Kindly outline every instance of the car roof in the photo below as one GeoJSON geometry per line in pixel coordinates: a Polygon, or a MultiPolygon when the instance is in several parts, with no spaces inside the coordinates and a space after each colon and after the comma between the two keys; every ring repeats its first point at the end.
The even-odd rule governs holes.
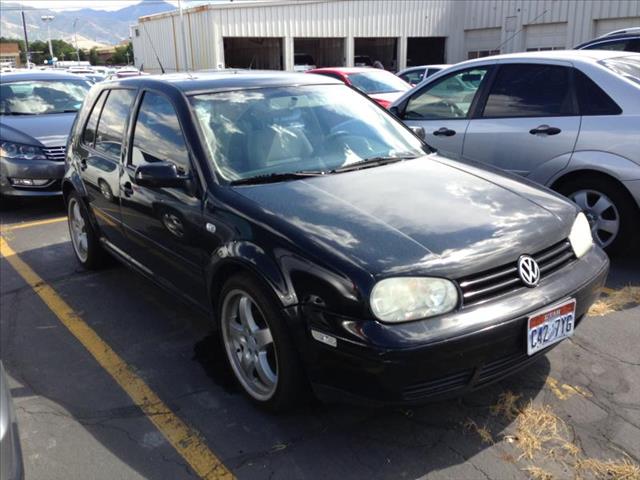
{"type": "Polygon", "coordinates": [[[310,73],[335,72],[345,74],[358,73],[376,71],[385,71],[385,70],[372,67],[323,67],[321,68],[314,69],[308,72],[310,73]]]}
{"type": "Polygon", "coordinates": [[[525,61],[536,60],[549,60],[593,63],[601,60],[638,55],[632,52],[620,51],[594,50],[557,50],[555,51],[525,52],[497,55],[468,60],[454,65],[456,68],[460,66],[471,66],[477,64],[479,65],[504,60],[521,60],[525,61]]]}
{"type": "Polygon", "coordinates": [[[268,87],[291,86],[325,84],[342,84],[342,82],[325,76],[309,75],[302,73],[293,73],[274,71],[237,70],[222,70],[218,71],[204,71],[185,73],[176,73],[157,75],[138,76],[102,82],[101,86],[107,87],[116,85],[129,86],[134,85],[140,88],[160,88],[169,85],[180,90],[186,94],[209,91],[219,91],[268,87]]]}
{"type": "Polygon", "coordinates": [[[596,40],[613,36],[631,35],[635,35],[640,34],[640,27],[631,27],[629,28],[620,29],[613,31],[609,32],[597,38],[596,40]]]}
{"type": "Polygon", "coordinates": [[[18,71],[3,73],[0,82],[7,83],[17,81],[42,80],[62,80],[66,79],[73,80],[83,80],[82,76],[70,73],[51,70],[21,70],[23,71],[18,71]]]}

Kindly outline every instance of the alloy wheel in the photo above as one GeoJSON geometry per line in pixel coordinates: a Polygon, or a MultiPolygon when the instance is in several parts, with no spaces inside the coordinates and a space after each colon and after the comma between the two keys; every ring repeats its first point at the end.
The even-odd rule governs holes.
{"type": "Polygon", "coordinates": [[[81,213],[79,202],[75,198],[71,198],[68,207],[68,219],[70,234],[75,253],[83,263],[87,261],[88,257],[88,248],[87,227],[84,219],[81,213]]]}
{"type": "Polygon", "coordinates": [[[568,196],[579,206],[587,218],[589,222],[594,239],[602,248],[606,248],[615,240],[620,228],[620,215],[614,203],[608,196],[601,192],[589,189],[580,190],[568,196]]]}
{"type": "Polygon", "coordinates": [[[268,401],[275,392],[278,382],[278,361],[272,334],[264,314],[251,296],[245,291],[237,289],[231,291],[225,296],[222,307],[221,320],[223,343],[232,368],[237,378],[247,392],[255,399],[261,401],[268,401]]]}

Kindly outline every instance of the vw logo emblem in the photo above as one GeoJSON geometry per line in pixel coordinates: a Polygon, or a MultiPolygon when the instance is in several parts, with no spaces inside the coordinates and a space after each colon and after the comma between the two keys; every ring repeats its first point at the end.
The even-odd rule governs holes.
{"type": "Polygon", "coordinates": [[[521,279],[526,286],[532,288],[538,285],[540,278],[540,271],[539,267],[537,263],[531,256],[527,255],[522,255],[518,260],[518,273],[521,279]]]}

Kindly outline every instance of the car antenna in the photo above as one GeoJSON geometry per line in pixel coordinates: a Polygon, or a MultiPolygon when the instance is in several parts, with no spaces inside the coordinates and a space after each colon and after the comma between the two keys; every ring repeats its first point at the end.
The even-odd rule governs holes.
{"type": "Polygon", "coordinates": [[[149,41],[157,61],[160,67],[162,74],[166,73],[164,68],[160,60],[156,50],[149,34],[146,28],[146,25],[142,21],[142,25],[145,32],[149,41]]]}

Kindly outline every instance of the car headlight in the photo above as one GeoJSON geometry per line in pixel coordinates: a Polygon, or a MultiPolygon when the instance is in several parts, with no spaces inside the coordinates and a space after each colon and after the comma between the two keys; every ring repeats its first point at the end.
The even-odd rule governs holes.
{"type": "Polygon", "coordinates": [[[590,225],[585,215],[581,211],[575,218],[569,237],[569,240],[573,250],[577,258],[581,257],[590,249],[593,244],[593,240],[590,225]]]}
{"type": "Polygon", "coordinates": [[[17,158],[21,158],[29,160],[44,160],[46,157],[42,149],[36,146],[27,145],[9,142],[0,142],[0,156],[13,159],[17,158]]]}
{"type": "Polygon", "coordinates": [[[458,292],[452,281],[439,278],[413,277],[396,277],[382,280],[375,285],[371,294],[370,303],[373,314],[380,320],[386,322],[401,322],[415,320],[449,312],[455,308],[458,302],[458,292]]]}

